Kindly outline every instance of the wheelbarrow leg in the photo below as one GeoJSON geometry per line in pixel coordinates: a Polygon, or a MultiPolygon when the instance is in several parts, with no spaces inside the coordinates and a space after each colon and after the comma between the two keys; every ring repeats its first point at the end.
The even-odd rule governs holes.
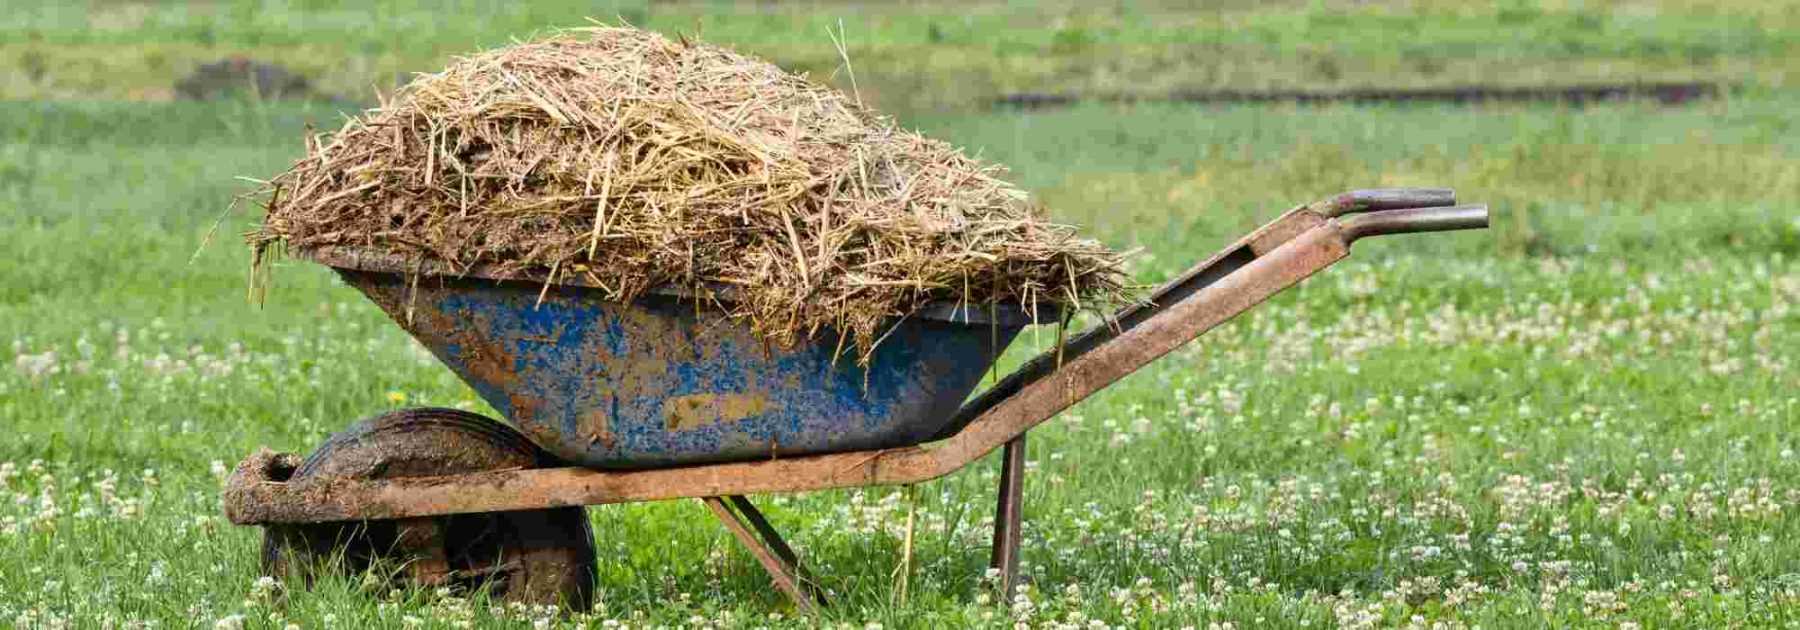
{"type": "Polygon", "coordinates": [[[702,500],[735,538],[749,550],[771,577],[777,587],[793,601],[800,610],[808,614],[816,613],[818,605],[826,603],[823,594],[801,568],[796,555],[760,512],[747,498],[740,495],[704,497],[702,500]]]}
{"type": "Polygon", "coordinates": [[[1026,434],[1022,434],[1005,444],[1002,457],[990,567],[998,571],[998,588],[1002,605],[1009,601],[1017,580],[1022,520],[1022,496],[1025,458],[1026,434]]]}
{"type": "Polygon", "coordinates": [[[435,518],[428,517],[396,520],[397,532],[396,547],[412,560],[406,567],[407,574],[414,584],[427,588],[434,588],[450,582],[452,573],[445,546],[444,531],[435,518]]]}

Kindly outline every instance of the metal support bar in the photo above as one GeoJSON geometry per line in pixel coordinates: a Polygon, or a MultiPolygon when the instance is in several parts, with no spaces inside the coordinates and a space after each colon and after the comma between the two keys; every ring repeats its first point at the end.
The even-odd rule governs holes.
{"type": "Polygon", "coordinates": [[[758,561],[779,589],[791,599],[799,610],[810,615],[816,613],[818,606],[826,603],[823,593],[805,574],[793,551],[747,498],[740,495],[703,497],[702,500],[727,529],[758,561]]]}
{"type": "Polygon", "coordinates": [[[739,513],[755,530],[777,556],[793,567],[802,578],[804,583],[810,587],[815,584],[805,573],[804,569],[800,566],[798,556],[767,520],[765,516],[743,495],[731,495],[726,497],[739,513]]]}
{"type": "Polygon", "coordinates": [[[999,601],[1004,605],[1009,602],[1017,580],[1022,522],[1022,494],[1024,482],[1024,467],[1026,451],[1026,435],[1022,434],[1005,444],[1001,462],[990,566],[999,572],[997,587],[1000,592],[999,601]]]}
{"type": "Polygon", "coordinates": [[[406,571],[413,583],[425,588],[432,588],[448,583],[451,578],[452,570],[446,553],[443,529],[440,525],[438,517],[414,517],[396,521],[397,537],[395,545],[401,553],[399,557],[407,559],[406,571]]]}

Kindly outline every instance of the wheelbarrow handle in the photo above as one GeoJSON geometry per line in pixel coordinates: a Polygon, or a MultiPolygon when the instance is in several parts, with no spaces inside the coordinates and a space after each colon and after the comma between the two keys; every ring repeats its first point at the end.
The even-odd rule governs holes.
{"type": "Polygon", "coordinates": [[[1307,207],[1325,217],[1331,218],[1355,213],[1401,209],[1447,207],[1456,204],[1454,190],[1446,188],[1377,188],[1373,189],[1360,189],[1344,192],[1307,207]]]}
{"type": "Polygon", "coordinates": [[[1346,218],[1340,221],[1348,241],[1354,241],[1363,237],[1391,234],[1482,229],[1489,226],[1488,206],[1478,204],[1436,208],[1416,208],[1379,211],[1346,218]]]}
{"type": "Polygon", "coordinates": [[[1077,335],[1064,344],[1031,359],[960,408],[951,421],[931,439],[948,439],[982,414],[1034,382],[1057,370],[1062,364],[1112,340],[1167,308],[1188,298],[1304,232],[1330,221],[1338,221],[1346,232],[1346,244],[1361,236],[1438,229],[1466,229],[1485,226],[1485,206],[1455,206],[1455,192],[1447,188],[1373,188],[1348,191],[1297,207],[1160,286],[1146,301],[1122,308],[1106,322],[1077,335]],[[1481,217],[1478,225],[1473,218],[1478,211],[1481,217]]]}

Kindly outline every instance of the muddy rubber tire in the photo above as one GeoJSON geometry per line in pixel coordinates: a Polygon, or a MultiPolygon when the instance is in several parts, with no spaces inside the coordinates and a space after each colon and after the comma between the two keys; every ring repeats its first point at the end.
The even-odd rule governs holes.
{"type": "MultiPolygon", "coordinates": [[[[359,576],[372,569],[393,569],[393,586],[449,587],[466,593],[485,586],[496,599],[533,605],[552,604],[583,612],[591,606],[596,575],[593,537],[583,507],[457,515],[408,520],[266,526],[262,552],[263,570],[274,577],[298,577],[307,585],[323,570],[359,576]],[[444,581],[420,585],[413,573],[401,569],[422,557],[413,549],[402,548],[402,535],[430,529],[429,555],[449,571],[434,574],[444,581]]],[[[423,408],[396,411],[365,420],[331,437],[297,467],[291,479],[328,477],[368,480],[445,475],[557,465],[555,461],[510,427],[479,415],[451,409],[423,408]]]]}

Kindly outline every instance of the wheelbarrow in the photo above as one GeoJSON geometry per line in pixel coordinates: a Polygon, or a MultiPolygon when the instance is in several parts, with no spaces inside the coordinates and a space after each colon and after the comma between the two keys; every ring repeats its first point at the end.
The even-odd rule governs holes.
{"type": "Polygon", "coordinates": [[[772,348],[714,309],[699,308],[695,290],[670,288],[628,303],[606,301],[599,287],[580,278],[552,283],[490,267],[462,269],[335,247],[295,253],[334,268],[510,420],[511,426],[471,413],[446,409],[413,409],[379,415],[338,433],[306,457],[260,449],[237,466],[224,488],[224,513],[234,524],[264,526],[263,562],[268,573],[312,579],[320,570],[394,569],[395,580],[422,587],[483,588],[505,600],[586,608],[596,581],[595,553],[584,505],[699,498],[803,611],[825,602],[825,594],[747,495],[918,483],[950,474],[1002,448],[992,559],[1002,593],[1012,590],[1018,562],[1026,433],[1059,412],[1346,256],[1353,241],[1376,235],[1484,228],[1486,207],[1456,204],[1452,191],[1439,189],[1354,190],[1291,210],[1158,288],[1149,299],[1037,356],[971,399],[970,395],[1013,337],[1052,310],[939,304],[895,323],[866,366],[842,360],[833,341],[772,348]]]}

